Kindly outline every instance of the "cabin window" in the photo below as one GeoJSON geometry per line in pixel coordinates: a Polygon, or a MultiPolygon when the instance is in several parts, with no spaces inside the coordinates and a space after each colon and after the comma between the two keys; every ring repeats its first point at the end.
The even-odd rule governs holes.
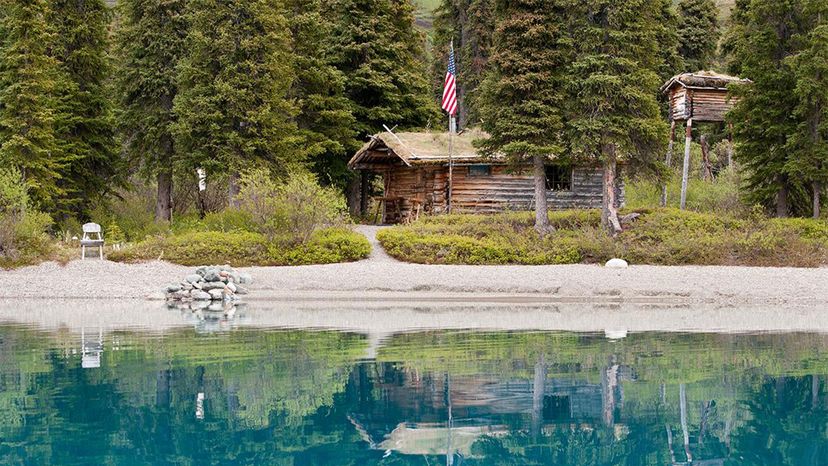
{"type": "Polygon", "coordinates": [[[468,169],[468,177],[482,177],[491,176],[492,172],[490,165],[479,164],[481,165],[470,165],[468,169]]]}
{"type": "Polygon", "coordinates": [[[553,191],[572,191],[572,186],[573,171],[571,168],[558,165],[548,165],[545,167],[546,177],[546,189],[553,191]]]}

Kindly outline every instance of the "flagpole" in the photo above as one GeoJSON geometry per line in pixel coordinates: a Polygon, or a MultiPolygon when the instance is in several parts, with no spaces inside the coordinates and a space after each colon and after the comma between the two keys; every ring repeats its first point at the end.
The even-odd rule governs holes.
{"type": "Polygon", "coordinates": [[[449,117],[449,143],[448,166],[448,193],[447,210],[450,215],[452,209],[452,199],[453,177],[453,140],[456,126],[455,125],[454,116],[450,114],[449,117]]]}

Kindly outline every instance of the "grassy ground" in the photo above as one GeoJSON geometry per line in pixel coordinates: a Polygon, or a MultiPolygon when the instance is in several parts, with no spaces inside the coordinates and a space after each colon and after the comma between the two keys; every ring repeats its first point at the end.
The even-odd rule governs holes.
{"type": "Polygon", "coordinates": [[[428,217],[408,226],[399,226],[382,230],[377,237],[389,254],[403,261],[432,264],[550,264],[601,263],[613,257],[621,257],[634,264],[681,265],[734,265],[816,267],[828,262],[828,223],[820,220],[800,219],[767,219],[761,216],[739,217],[667,209],[636,209],[642,215],[614,239],[605,234],[600,226],[600,213],[596,211],[563,211],[550,213],[550,222],[558,231],[541,237],[532,229],[532,213],[509,213],[489,216],[475,215],[457,215],[428,217]]]}

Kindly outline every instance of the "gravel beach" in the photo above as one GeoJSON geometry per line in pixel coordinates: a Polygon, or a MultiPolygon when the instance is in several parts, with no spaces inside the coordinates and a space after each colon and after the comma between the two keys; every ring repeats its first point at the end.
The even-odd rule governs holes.
{"type": "MultiPolygon", "coordinates": [[[[369,259],[352,263],[289,267],[255,267],[238,269],[251,273],[255,280],[249,300],[311,300],[324,299],[342,301],[424,301],[559,302],[658,303],[739,305],[743,304],[772,305],[790,304],[807,305],[828,304],[828,269],[676,266],[631,266],[626,269],[610,269],[595,265],[525,266],[464,266],[408,264],[397,261],[386,254],[375,241],[376,227],[362,226],[358,228],[373,244],[374,251],[369,259]]],[[[9,271],[0,271],[0,298],[143,299],[161,299],[163,286],[188,274],[193,268],[157,261],[138,264],[125,264],[93,259],[71,261],[66,266],[51,262],[9,271]]]]}

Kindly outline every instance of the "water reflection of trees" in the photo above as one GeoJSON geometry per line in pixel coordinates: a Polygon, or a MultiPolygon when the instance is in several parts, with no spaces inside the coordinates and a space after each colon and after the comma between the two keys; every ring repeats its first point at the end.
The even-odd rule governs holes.
{"type": "Polygon", "coordinates": [[[0,464],[45,463],[142,463],[137,458],[163,458],[149,463],[384,464],[445,464],[448,454],[455,465],[545,464],[630,465],[682,464],[693,458],[695,464],[826,464],[826,378],[811,375],[828,374],[828,338],[820,335],[630,335],[617,342],[599,336],[567,333],[500,333],[424,332],[391,336],[376,352],[376,360],[361,362],[370,338],[334,332],[241,330],[224,334],[198,335],[188,332],[151,336],[123,332],[105,339],[100,368],[83,370],[79,355],[71,352],[77,336],[0,326],[0,464]],[[203,393],[203,420],[196,415],[198,393],[203,393]],[[108,342],[117,337],[120,349],[115,351],[108,342]]]}

